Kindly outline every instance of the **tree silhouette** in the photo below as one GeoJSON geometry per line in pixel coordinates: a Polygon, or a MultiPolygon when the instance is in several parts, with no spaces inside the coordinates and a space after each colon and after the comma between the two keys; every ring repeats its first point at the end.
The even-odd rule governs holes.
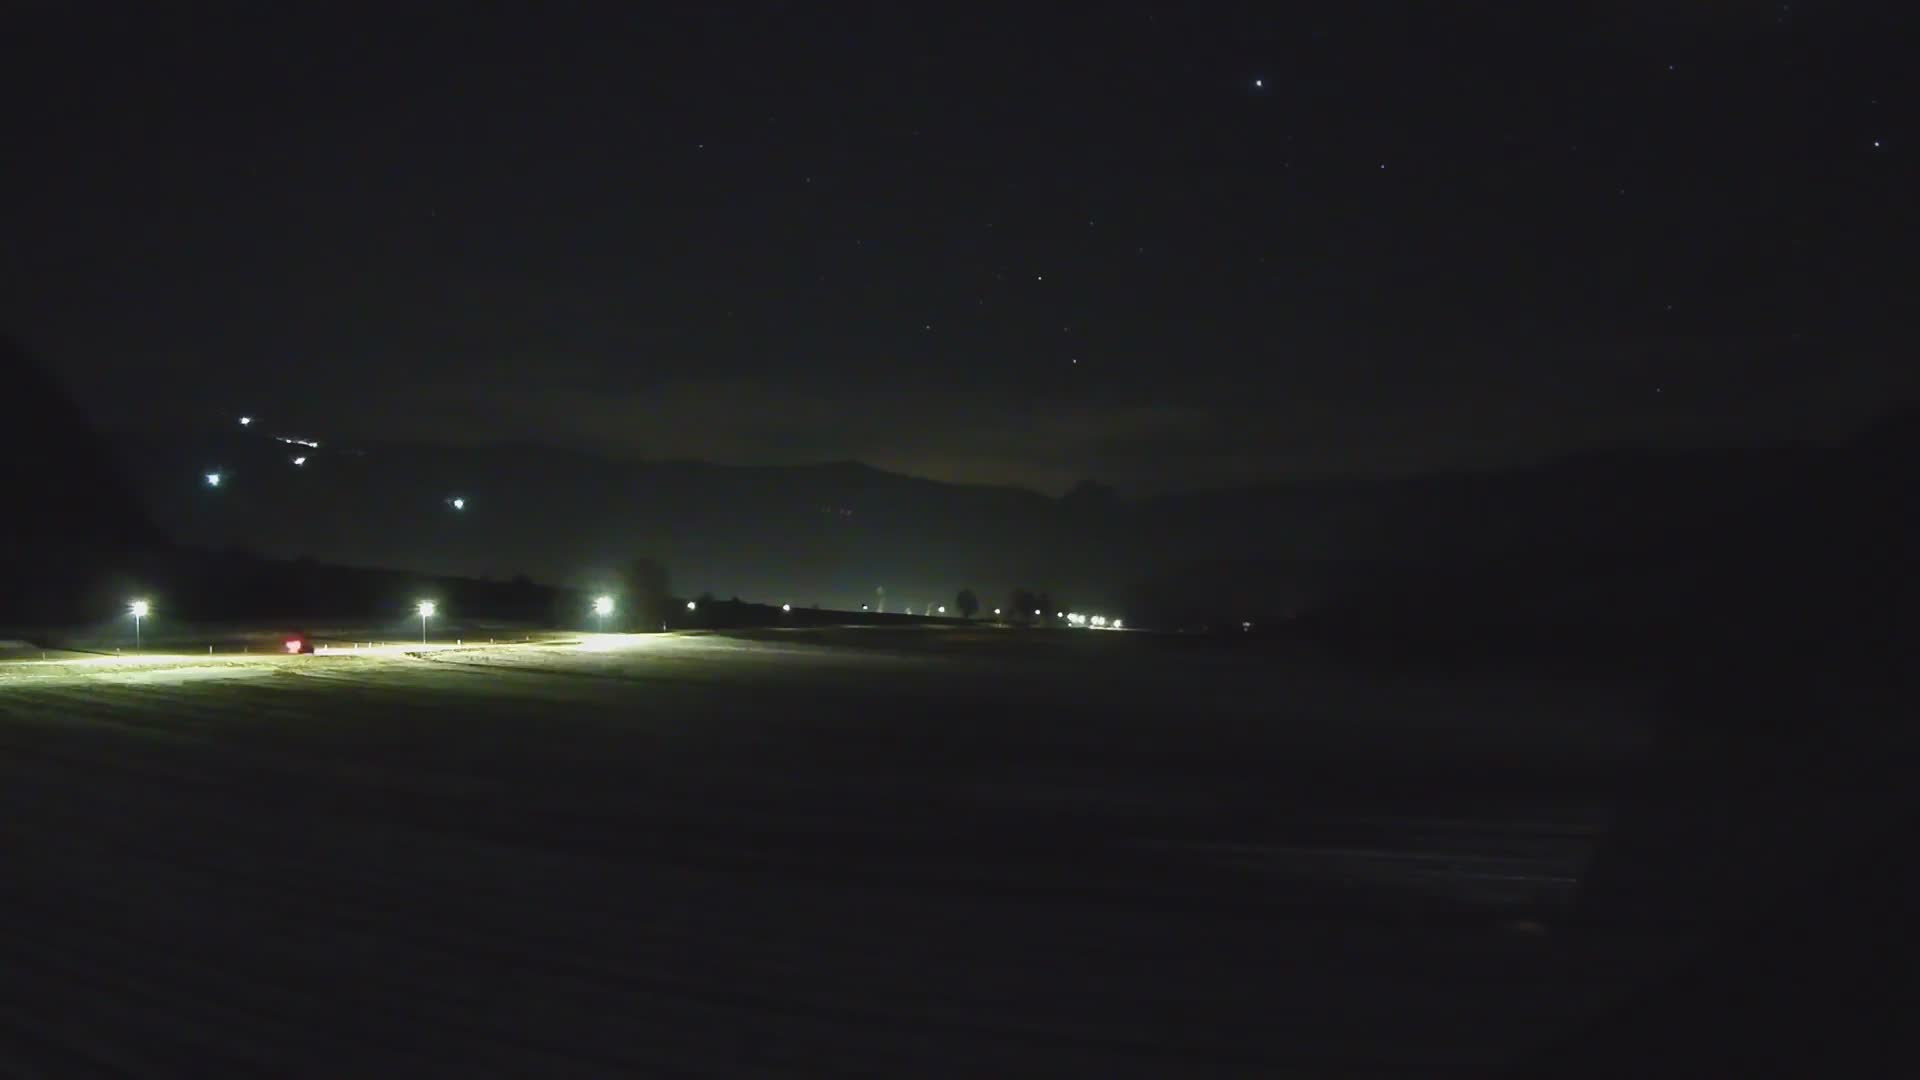
{"type": "Polygon", "coordinates": [[[977,596],[970,587],[963,587],[956,596],[956,607],[963,617],[970,620],[976,615],[980,606],[977,596]]]}
{"type": "Polygon", "coordinates": [[[670,594],[668,571],[663,564],[652,558],[642,557],[634,560],[629,566],[621,605],[616,609],[619,619],[650,630],[661,627],[669,616],[670,594]]]}
{"type": "Polygon", "coordinates": [[[1011,591],[1008,601],[1009,607],[1008,615],[1012,621],[1024,623],[1032,620],[1039,605],[1037,598],[1029,589],[1017,588],[1011,591]]]}

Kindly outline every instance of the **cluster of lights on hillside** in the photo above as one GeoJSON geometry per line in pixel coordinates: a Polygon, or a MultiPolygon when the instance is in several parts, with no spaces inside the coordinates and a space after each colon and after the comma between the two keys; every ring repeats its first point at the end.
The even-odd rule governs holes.
{"type": "MultiPolygon", "coordinates": [[[[322,444],[317,440],[289,435],[274,435],[273,441],[291,447],[318,450],[322,444]]],[[[204,472],[203,478],[206,488],[215,489],[223,487],[228,479],[227,473],[219,470],[204,472]]],[[[445,504],[456,512],[464,511],[468,504],[464,495],[452,495],[444,499],[445,504]]],[[[294,453],[287,459],[294,468],[303,468],[309,463],[310,455],[306,453],[294,453]]],[[[250,428],[255,424],[257,417],[250,415],[241,415],[236,418],[241,427],[250,428]]]]}

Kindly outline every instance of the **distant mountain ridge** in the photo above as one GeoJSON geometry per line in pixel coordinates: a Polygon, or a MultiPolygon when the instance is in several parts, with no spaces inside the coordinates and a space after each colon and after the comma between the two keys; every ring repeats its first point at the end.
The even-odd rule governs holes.
{"type": "Polygon", "coordinates": [[[664,559],[678,591],[841,607],[880,602],[878,586],[893,609],[949,603],[961,585],[974,587],[989,609],[1017,585],[1090,606],[1169,605],[1168,594],[1189,593],[1193,608],[1273,612],[1311,607],[1350,590],[1365,568],[1470,565],[1522,556],[1538,561],[1626,558],[1667,548],[1731,515],[1754,514],[1778,494],[1804,491],[1816,478],[1853,468],[1872,439],[1898,445],[1913,422],[1895,415],[1851,444],[1688,451],[1598,450],[1521,469],[1412,476],[1329,478],[1129,499],[1090,485],[1057,499],[1022,489],[954,484],[896,474],[852,461],[790,466],[743,466],[684,461],[630,463],[573,450],[525,445],[455,448],[413,445],[321,446],[295,467],[293,448],[247,429],[183,436],[121,435],[111,441],[160,528],[186,543],[353,564],[587,585],[639,554],[664,559]],[[226,476],[220,489],[206,487],[204,473],[218,469],[226,476]]]}
{"type": "Polygon", "coordinates": [[[363,565],[505,577],[521,574],[553,582],[586,582],[643,554],[666,561],[680,590],[842,606],[871,602],[877,585],[904,602],[948,603],[963,584],[985,590],[988,577],[1042,575],[1045,568],[1024,563],[1026,542],[1000,528],[1047,515],[1055,500],[1018,489],[951,485],[895,474],[853,462],[771,467],[720,465],[692,461],[622,462],[574,450],[522,445],[463,448],[388,444],[300,449],[237,427],[231,432],[115,436],[112,445],[158,523],[184,543],[363,565]],[[224,477],[218,489],[204,483],[207,472],[224,477]]]}

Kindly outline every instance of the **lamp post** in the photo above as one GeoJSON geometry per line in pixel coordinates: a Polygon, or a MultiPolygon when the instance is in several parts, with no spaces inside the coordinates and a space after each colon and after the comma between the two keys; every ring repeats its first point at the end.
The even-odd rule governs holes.
{"type": "Polygon", "coordinates": [[[141,645],[141,621],[150,613],[150,606],[147,600],[134,600],[129,607],[129,612],[135,621],[136,639],[136,652],[140,651],[141,645]]]}
{"type": "Polygon", "coordinates": [[[600,632],[604,632],[604,623],[605,617],[614,611],[614,602],[611,597],[602,595],[596,598],[593,603],[593,611],[597,619],[597,627],[600,632]]]}
{"type": "Polygon", "coordinates": [[[435,614],[436,606],[431,600],[423,600],[418,603],[417,610],[421,618],[422,631],[421,640],[423,647],[427,641],[427,632],[428,620],[435,614]]]}

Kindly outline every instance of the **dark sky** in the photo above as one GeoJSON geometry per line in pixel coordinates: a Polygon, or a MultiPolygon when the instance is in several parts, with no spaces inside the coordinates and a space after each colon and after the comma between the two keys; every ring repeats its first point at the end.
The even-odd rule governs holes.
{"type": "Polygon", "coordinates": [[[1084,475],[1140,492],[1309,474],[1507,464],[1585,445],[1829,437],[1920,391],[1911,354],[1916,168],[1909,23],[1853,5],[1781,4],[1118,4],[937,8],[914,4],[432,5],[201,8],[44,4],[8,25],[9,127],[0,313],[104,423],[189,427],[253,412],[317,437],[442,442],[540,441],[633,456],[776,463],[851,458],[920,475],[1061,490],[1084,475]]]}

